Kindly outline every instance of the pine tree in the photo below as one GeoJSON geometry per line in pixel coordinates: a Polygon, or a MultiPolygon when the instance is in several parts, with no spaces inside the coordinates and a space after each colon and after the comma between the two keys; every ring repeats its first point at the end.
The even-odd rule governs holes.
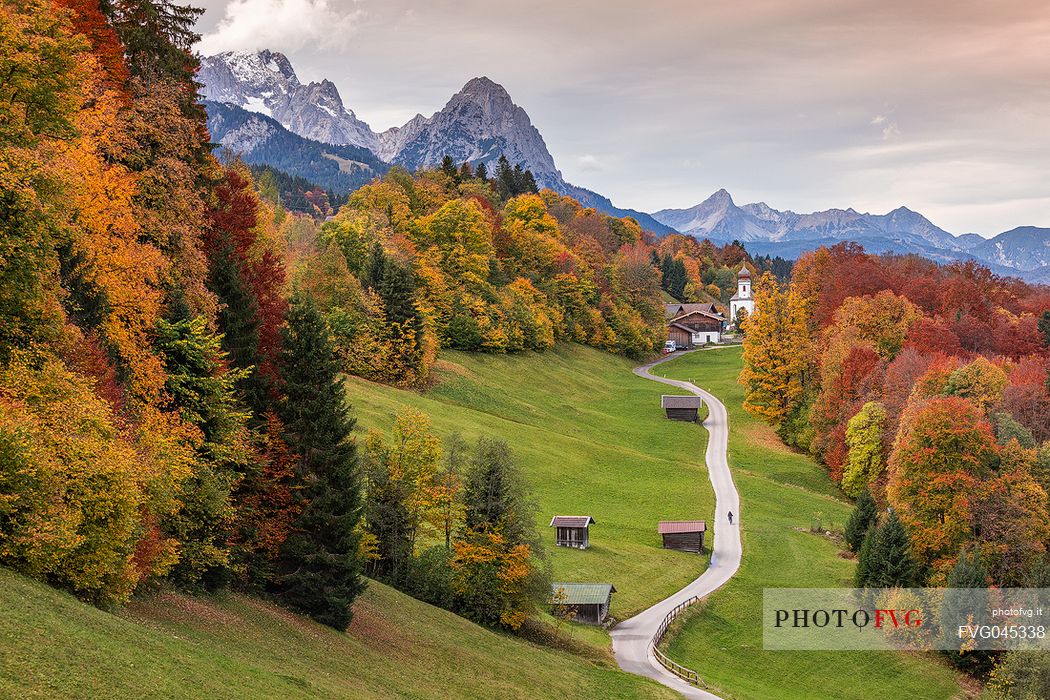
{"type": "Polygon", "coordinates": [[[500,530],[510,544],[527,543],[534,541],[533,530],[532,505],[527,494],[525,479],[514,459],[507,444],[500,440],[482,437],[478,441],[465,480],[463,491],[465,510],[465,525],[472,530],[500,530]]]}
{"type": "Polygon", "coordinates": [[[863,588],[868,587],[874,562],[872,561],[875,538],[877,527],[869,527],[863,539],[862,544],[859,550],[858,563],[855,571],[854,580],[854,586],[857,588],[863,588]]]}
{"type": "Polygon", "coordinates": [[[289,312],[283,334],[282,364],[286,395],[280,405],[285,428],[285,441],[295,457],[295,484],[302,509],[283,547],[277,583],[280,598],[290,607],[336,629],[345,629],[352,617],[351,604],[364,589],[356,528],[362,516],[361,480],[358,470],[356,447],[350,436],[355,421],[347,415],[345,396],[339,378],[339,366],[330,342],[327,325],[311,299],[295,298],[289,312]]]}
{"type": "Polygon", "coordinates": [[[990,668],[994,659],[988,652],[978,651],[959,652],[951,647],[959,647],[960,641],[955,631],[959,625],[971,623],[969,616],[973,611],[987,607],[988,599],[986,588],[988,584],[988,574],[980,558],[980,550],[974,550],[971,554],[961,551],[957,561],[947,578],[945,594],[940,613],[943,639],[950,649],[947,654],[952,663],[962,670],[973,673],[984,673],[990,668]]]}
{"type": "Polygon", "coordinates": [[[410,321],[414,326],[419,318],[415,308],[415,299],[416,295],[414,275],[411,268],[392,257],[386,257],[383,267],[382,277],[378,287],[378,291],[383,300],[388,322],[403,324],[410,321]]]}
{"type": "Polygon", "coordinates": [[[858,553],[868,532],[877,522],[877,506],[868,489],[864,488],[857,498],[855,506],[845,527],[844,538],[851,551],[858,553]]]}
{"type": "Polygon", "coordinates": [[[233,366],[244,370],[237,385],[256,418],[260,418],[269,407],[268,381],[258,370],[260,359],[259,351],[260,327],[258,306],[241,274],[236,254],[228,243],[219,249],[212,263],[212,289],[222,305],[218,315],[219,327],[223,334],[223,345],[233,366]]]}
{"type": "Polygon", "coordinates": [[[478,164],[475,173],[475,177],[480,180],[484,181],[488,181],[488,171],[486,166],[484,162],[478,164]]]}
{"type": "Polygon", "coordinates": [[[514,170],[510,165],[505,155],[501,155],[498,161],[496,177],[496,186],[497,192],[502,200],[507,200],[514,196],[516,192],[516,186],[514,170]]]}
{"type": "Polygon", "coordinates": [[[987,586],[987,572],[981,561],[979,549],[969,554],[962,552],[947,579],[946,588],[983,588],[987,586]]]}
{"type": "Polygon", "coordinates": [[[519,194],[529,193],[536,194],[540,192],[534,176],[530,169],[526,169],[523,176],[521,190],[519,194]]]}
{"type": "Polygon", "coordinates": [[[474,173],[469,162],[464,162],[460,167],[458,175],[459,181],[464,181],[474,178],[474,173]]]}
{"type": "Polygon", "coordinates": [[[371,248],[368,258],[364,263],[364,268],[361,272],[361,281],[364,286],[378,291],[383,282],[383,276],[385,264],[385,254],[381,244],[376,241],[371,248]]]}
{"type": "Polygon", "coordinates": [[[906,529],[895,512],[891,511],[883,524],[877,528],[871,552],[871,567],[868,582],[868,586],[883,588],[914,586],[917,577],[916,564],[911,552],[911,544],[906,529]]]}
{"type": "Polygon", "coordinates": [[[446,154],[443,158],[441,168],[442,172],[450,178],[453,182],[458,183],[459,181],[459,173],[452,157],[446,154]]]}
{"type": "Polygon", "coordinates": [[[111,0],[101,4],[124,46],[128,64],[133,75],[149,81],[171,79],[181,82],[192,82],[199,64],[192,49],[200,38],[193,30],[197,20],[205,10],[187,5],[177,5],[165,0],[111,0]]]}
{"type": "Polygon", "coordinates": [[[179,512],[166,516],[162,523],[165,531],[176,537],[180,544],[180,559],[168,576],[181,585],[214,589],[228,582],[231,576],[228,542],[233,528],[234,512],[231,503],[231,491],[246,469],[247,413],[236,398],[235,383],[246,373],[242,370],[225,368],[225,357],[218,337],[208,332],[205,318],[199,317],[192,320],[173,323],[159,320],[155,344],[162,355],[167,376],[166,387],[173,407],[186,422],[199,428],[202,440],[196,447],[197,456],[192,473],[181,485],[179,512]]]}

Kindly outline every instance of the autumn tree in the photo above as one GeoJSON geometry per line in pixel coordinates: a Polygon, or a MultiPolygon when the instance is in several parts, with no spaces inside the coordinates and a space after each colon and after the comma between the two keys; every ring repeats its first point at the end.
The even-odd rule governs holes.
{"type": "Polygon", "coordinates": [[[391,576],[396,580],[407,573],[408,560],[415,554],[416,543],[423,534],[435,505],[441,449],[439,439],[430,432],[430,421],[426,415],[418,412],[403,412],[397,417],[389,440],[379,431],[370,431],[366,441],[367,499],[365,513],[367,529],[376,537],[378,557],[374,563],[377,574],[391,576]]]}
{"type": "Polygon", "coordinates": [[[915,554],[922,565],[932,567],[936,575],[945,576],[953,563],[952,558],[970,537],[973,520],[973,498],[980,483],[989,477],[996,457],[996,447],[990,426],[975,403],[967,399],[952,397],[935,399],[911,408],[903,419],[889,467],[888,497],[891,504],[912,533],[915,554]]]}
{"type": "Polygon", "coordinates": [[[782,290],[773,276],[766,273],[754,284],[755,310],[748,322],[748,332],[744,342],[744,367],[740,377],[746,392],[744,407],[749,412],[773,424],[781,423],[802,398],[811,365],[809,336],[801,297],[795,289],[782,290]]]}
{"type": "Polygon", "coordinates": [[[848,458],[844,471],[841,485],[844,492],[851,496],[855,496],[872,485],[882,472],[884,467],[883,448],[883,433],[886,416],[886,409],[879,402],[869,402],[849,421],[846,430],[846,442],[848,449],[848,458]]]}

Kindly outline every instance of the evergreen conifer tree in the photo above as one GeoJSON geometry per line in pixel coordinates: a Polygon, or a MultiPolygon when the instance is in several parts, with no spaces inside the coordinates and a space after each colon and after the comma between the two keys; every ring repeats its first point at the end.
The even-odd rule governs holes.
{"type": "Polygon", "coordinates": [[[302,509],[283,547],[277,583],[280,598],[290,607],[336,629],[345,629],[352,617],[350,605],[364,589],[356,528],[362,515],[361,481],[358,469],[356,449],[350,435],[355,421],[347,415],[345,396],[338,376],[339,366],[330,342],[327,325],[311,299],[294,298],[283,333],[282,367],[286,394],[280,406],[285,429],[285,441],[295,457],[295,487],[302,509]]]}
{"type": "Polygon", "coordinates": [[[916,564],[911,554],[911,543],[905,527],[895,512],[891,511],[885,522],[876,529],[872,549],[868,585],[872,587],[886,588],[897,587],[911,587],[916,581],[916,564]]]}
{"type": "Polygon", "coordinates": [[[245,370],[236,383],[257,420],[269,408],[268,381],[258,370],[260,359],[259,349],[260,325],[258,305],[241,273],[234,250],[227,244],[220,248],[212,265],[212,290],[218,298],[221,304],[218,316],[219,327],[223,335],[223,346],[233,366],[245,370]]]}
{"type": "Polygon", "coordinates": [[[385,254],[381,244],[377,242],[371,246],[368,258],[364,263],[364,269],[362,270],[361,279],[363,286],[374,289],[378,292],[382,284],[385,264],[385,254]]]}
{"type": "Polygon", "coordinates": [[[534,176],[530,169],[526,169],[522,179],[522,183],[519,194],[529,193],[536,194],[540,192],[534,176]]]}
{"type": "Polygon", "coordinates": [[[500,530],[511,544],[530,543],[534,540],[532,511],[533,507],[528,497],[526,482],[506,443],[500,440],[482,437],[478,442],[470,462],[463,489],[465,512],[465,523],[470,530],[500,530]]]}
{"type": "Polygon", "coordinates": [[[514,170],[510,165],[505,155],[501,155],[498,162],[496,177],[496,189],[501,199],[506,200],[514,196],[516,192],[516,186],[514,170]]]}
{"type": "MultiPolygon", "coordinates": [[[[943,638],[948,647],[957,647],[961,644],[956,631],[960,625],[971,623],[969,616],[973,611],[988,607],[987,584],[987,572],[981,560],[979,551],[975,550],[970,554],[961,551],[955,566],[949,574],[946,583],[946,588],[940,614],[943,638]]],[[[989,652],[979,651],[962,652],[952,648],[946,654],[956,667],[971,673],[982,673],[988,671],[994,659],[989,652]]]]}
{"type": "Polygon", "coordinates": [[[484,162],[478,163],[475,173],[475,177],[480,180],[484,181],[488,181],[488,170],[484,162]]]}
{"type": "Polygon", "coordinates": [[[855,506],[845,527],[844,538],[851,551],[858,553],[868,531],[877,523],[877,506],[868,489],[864,488],[857,498],[855,506]]]}
{"type": "Polygon", "coordinates": [[[859,550],[858,563],[855,571],[854,584],[855,588],[864,588],[869,586],[869,581],[871,577],[872,565],[872,558],[877,527],[871,526],[867,531],[863,538],[861,546],[859,550]]]}
{"type": "Polygon", "coordinates": [[[459,183],[459,172],[452,157],[446,154],[443,158],[441,168],[442,172],[455,182],[459,183]]]}

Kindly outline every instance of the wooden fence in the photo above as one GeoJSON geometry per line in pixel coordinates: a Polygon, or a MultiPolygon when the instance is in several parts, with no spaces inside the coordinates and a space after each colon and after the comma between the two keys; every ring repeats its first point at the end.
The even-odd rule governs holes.
{"type": "Polygon", "coordinates": [[[668,657],[658,648],[661,641],[671,623],[688,607],[700,600],[698,596],[693,596],[675,607],[665,616],[653,638],[651,643],[655,658],[669,671],[688,683],[706,688],[708,687],[695,671],[679,664],[668,657]]]}

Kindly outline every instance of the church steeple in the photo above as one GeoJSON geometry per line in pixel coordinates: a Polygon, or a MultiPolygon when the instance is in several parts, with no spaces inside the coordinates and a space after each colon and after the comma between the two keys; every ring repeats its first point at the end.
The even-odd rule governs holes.
{"type": "Polygon", "coordinates": [[[742,300],[747,299],[751,299],[751,274],[746,265],[743,265],[737,275],[738,285],[737,298],[742,300]]]}
{"type": "Polygon", "coordinates": [[[752,294],[752,283],[750,270],[743,264],[737,274],[737,293],[730,299],[730,322],[735,325],[742,311],[749,315],[754,312],[754,302],[752,294]]]}

